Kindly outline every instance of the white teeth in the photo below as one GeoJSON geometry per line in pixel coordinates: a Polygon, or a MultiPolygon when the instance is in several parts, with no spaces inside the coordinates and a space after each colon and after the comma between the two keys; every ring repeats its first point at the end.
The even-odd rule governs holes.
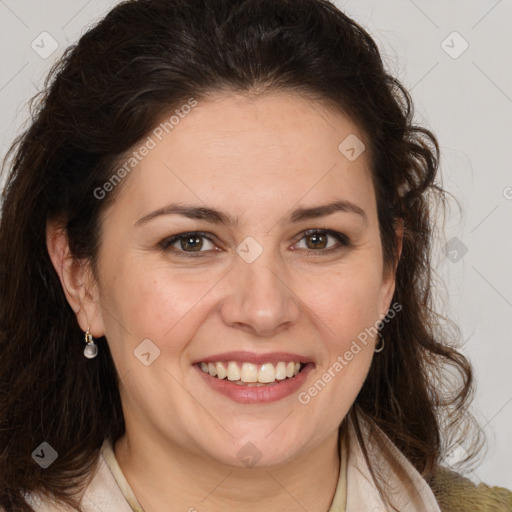
{"type": "Polygon", "coordinates": [[[243,363],[242,366],[240,375],[241,381],[248,383],[254,383],[258,381],[258,366],[254,364],[250,363],[243,363]]]}
{"type": "Polygon", "coordinates": [[[234,361],[230,361],[225,363],[221,362],[209,363],[201,362],[199,366],[203,372],[207,373],[222,380],[227,377],[227,380],[234,382],[240,385],[261,385],[276,383],[285,379],[293,377],[299,373],[302,364],[298,362],[288,362],[266,363],[259,365],[246,362],[240,364],[234,361]]]}
{"type": "Polygon", "coordinates": [[[275,371],[275,376],[276,380],[284,380],[286,377],[286,364],[283,362],[279,362],[276,364],[275,371]]]}
{"type": "Polygon", "coordinates": [[[223,364],[219,362],[218,361],[215,365],[217,373],[217,377],[220,379],[224,379],[227,375],[227,371],[223,364]]]}
{"type": "Polygon", "coordinates": [[[266,363],[262,365],[261,366],[258,373],[258,382],[265,383],[270,383],[275,381],[275,369],[272,363],[266,363]]]}
{"type": "Polygon", "coordinates": [[[228,380],[233,381],[241,380],[240,379],[240,369],[237,363],[232,361],[228,364],[227,376],[228,380]]]}

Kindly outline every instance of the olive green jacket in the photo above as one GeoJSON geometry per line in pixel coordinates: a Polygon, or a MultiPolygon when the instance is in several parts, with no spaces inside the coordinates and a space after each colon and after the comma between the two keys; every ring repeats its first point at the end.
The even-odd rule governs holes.
{"type": "Polygon", "coordinates": [[[442,468],[431,487],[436,496],[441,512],[512,512],[512,491],[506,489],[502,487],[490,486],[483,483],[475,484],[468,479],[446,468],[442,468]]]}

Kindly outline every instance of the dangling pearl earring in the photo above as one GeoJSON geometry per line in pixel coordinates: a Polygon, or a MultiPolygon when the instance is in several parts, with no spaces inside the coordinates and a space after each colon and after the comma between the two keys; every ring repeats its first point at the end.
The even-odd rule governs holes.
{"type": "Polygon", "coordinates": [[[87,345],[86,346],[84,350],[84,356],[89,359],[91,359],[97,356],[98,352],[98,347],[94,342],[93,338],[89,331],[89,327],[86,332],[85,335],[85,341],[87,345]]]}

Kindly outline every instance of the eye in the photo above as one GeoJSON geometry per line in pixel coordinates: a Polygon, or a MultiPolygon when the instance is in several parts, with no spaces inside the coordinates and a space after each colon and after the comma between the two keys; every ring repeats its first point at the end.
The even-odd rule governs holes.
{"type": "MultiPolygon", "coordinates": [[[[165,251],[171,251],[178,256],[193,257],[200,257],[212,250],[216,250],[216,246],[206,232],[189,232],[175,235],[160,242],[161,248],[165,251]],[[207,247],[209,243],[212,247],[207,247]]],[[[342,233],[330,230],[311,229],[302,233],[302,237],[299,242],[306,241],[306,249],[307,253],[317,255],[330,253],[342,248],[350,245],[350,241],[348,237],[342,233]],[[337,240],[337,243],[329,245],[329,239],[337,240]]]]}
{"type": "Polygon", "coordinates": [[[196,253],[203,253],[208,251],[203,250],[205,245],[204,239],[206,240],[206,244],[210,243],[213,248],[215,247],[212,241],[207,235],[206,233],[198,232],[192,232],[188,233],[184,233],[173,236],[162,241],[160,244],[163,250],[171,250],[181,256],[184,252],[188,256],[200,256],[196,253]]]}
{"type": "Polygon", "coordinates": [[[345,234],[334,231],[328,230],[311,229],[303,233],[303,237],[299,241],[299,243],[305,240],[306,246],[306,250],[310,253],[323,254],[332,252],[342,247],[349,246],[351,242],[345,234]],[[330,246],[328,244],[329,238],[334,239],[338,242],[338,245],[335,244],[330,246]]]}

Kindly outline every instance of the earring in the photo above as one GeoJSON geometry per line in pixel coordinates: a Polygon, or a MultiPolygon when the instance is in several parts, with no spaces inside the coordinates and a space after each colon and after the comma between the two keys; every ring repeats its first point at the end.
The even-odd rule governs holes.
{"type": "Polygon", "coordinates": [[[381,343],[380,347],[377,350],[377,348],[373,351],[376,353],[381,353],[384,348],[384,339],[380,331],[378,331],[378,333],[381,343]]]}
{"type": "Polygon", "coordinates": [[[87,345],[86,346],[84,350],[84,356],[89,359],[91,359],[97,356],[98,352],[98,346],[94,343],[94,339],[90,333],[88,328],[86,333],[85,334],[85,341],[87,345]]]}

